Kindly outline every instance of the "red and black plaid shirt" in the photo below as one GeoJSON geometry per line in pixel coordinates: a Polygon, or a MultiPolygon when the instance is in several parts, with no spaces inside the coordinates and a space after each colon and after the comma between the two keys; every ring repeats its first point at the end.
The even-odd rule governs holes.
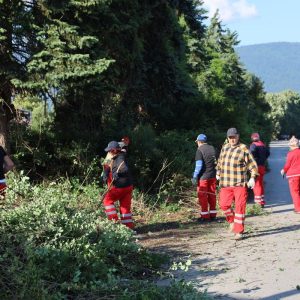
{"type": "Polygon", "coordinates": [[[248,149],[246,145],[239,143],[233,147],[229,144],[224,145],[221,151],[219,159],[217,165],[217,175],[220,176],[220,186],[223,187],[242,186],[246,186],[248,179],[248,171],[251,177],[255,178],[258,174],[258,170],[256,162],[254,158],[248,149]]]}

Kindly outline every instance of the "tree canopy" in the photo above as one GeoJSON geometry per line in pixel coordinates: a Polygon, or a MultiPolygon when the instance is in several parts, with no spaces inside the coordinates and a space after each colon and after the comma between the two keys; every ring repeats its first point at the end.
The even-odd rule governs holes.
{"type": "MultiPolygon", "coordinates": [[[[56,159],[54,165],[61,165],[58,160],[63,159],[66,172],[71,172],[73,159],[68,156],[75,151],[84,152],[87,161],[101,152],[108,140],[121,138],[122,134],[139,136],[139,132],[153,132],[152,153],[147,159],[152,166],[153,177],[166,157],[174,157],[170,149],[163,150],[162,140],[171,132],[181,136],[190,135],[191,141],[200,130],[209,134],[212,142],[220,145],[228,127],[237,127],[245,137],[253,131],[263,131],[267,137],[270,132],[264,121],[270,108],[265,101],[263,86],[259,79],[247,73],[234,50],[238,42],[237,34],[225,28],[216,13],[207,26],[207,17],[202,1],[194,0],[144,1],[96,0],[87,2],[70,0],[58,1],[37,0],[27,1],[14,1],[2,0],[1,7],[1,92],[0,96],[4,103],[11,103],[14,98],[39,99],[44,105],[45,119],[47,114],[52,113],[51,122],[42,122],[45,134],[39,139],[45,141],[44,148],[48,155],[56,159]]],[[[132,143],[134,154],[145,162],[145,145],[132,143]]],[[[37,114],[41,119],[41,108],[37,114]]]]}

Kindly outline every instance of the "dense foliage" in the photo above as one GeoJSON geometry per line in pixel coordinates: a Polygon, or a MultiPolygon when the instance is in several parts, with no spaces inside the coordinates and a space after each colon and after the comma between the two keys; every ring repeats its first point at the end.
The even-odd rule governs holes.
{"type": "Polygon", "coordinates": [[[175,299],[206,299],[204,295],[198,293],[190,286],[183,283],[175,283],[168,287],[157,287],[144,279],[158,274],[161,264],[166,262],[166,256],[150,253],[134,242],[134,238],[131,231],[124,226],[106,221],[98,200],[98,188],[94,185],[83,186],[76,181],[58,181],[40,185],[31,185],[28,177],[11,174],[10,178],[6,204],[1,207],[0,222],[0,299],[103,299],[107,297],[111,299],[175,299]]]}
{"type": "Polygon", "coordinates": [[[269,115],[269,119],[270,119],[273,125],[273,134],[275,138],[285,135],[290,136],[294,135],[299,137],[300,125],[300,121],[299,117],[300,111],[300,95],[295,92],[287,90],[280,93],[273,93],[267,94],[266,98],[271,108],[269,115]]]}
{"type": "MultiPolygon", "coordinates": [[[[85,177],[84,172],[96,156],[103,155],[103,149],[109,140],[120,139],[123,134],[128,135],[132,138],[131,155],[137,186],[142,188],[151,186],[165,161],[172,162],[164,179],[176,172],[190,174],[194,147],[193,140],[200,131],[207,133],[210,141],[219,148],[224,141],[224,134],[229,127],[237,126],[242,135],[242,140],[248,142],[251,131],[261,131],[266,141],[271,133],[266,118],[269,107],[265,100],[262,83],[243,68],[235,52],[235,47],[238,43],[237,35],[224,28],[216,14],[207,26],[204,22],[207,17],[200,0],[152,1],[142,1],[98,0],[86,2],[78,1],[40,1],[2,0],[1,13],[3,25],[0,39],[5,42],[1,60],[3,82],[9,82],[9,95],[14,95],[16,104],[20,107],[31,109],[34,117],[32,130],[13,130],[13,152],[21,165],[25,165],[31,177],[64,175],[85,177]],[[9,52],[9,60],[2,59],[9,52]]],[[[0,96],[6,103],[11,101],[11,97],[0,96]]]]}

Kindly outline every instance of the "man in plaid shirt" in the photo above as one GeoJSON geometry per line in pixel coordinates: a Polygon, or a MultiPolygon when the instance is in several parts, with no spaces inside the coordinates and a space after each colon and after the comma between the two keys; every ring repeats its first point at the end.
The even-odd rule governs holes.
{"type": "Polygon", "coordinates": [[[221,151],[217,166],[217,170],[216,177],[221,188],[220,193],[220,207],[223,211],[226,217],[226,221],[230,223],[230,231],[235,232],[235,239],[239,239],[243,238],[246,205],[248,193],[247,192],[247,186],[252,189],[255,184],[255,178],[258,174],[258,170],[256,162],[254,158],[248,149],[247,146],[239,142],[239,135],[236,128],[230,128],[227,132],[228,144],[224,145],[221,151]],[[235,203],[235,210],[232,209],[233,200],[235,203]],[[248,173],[250,173],[250,178],[248,182],[248,173]]]}

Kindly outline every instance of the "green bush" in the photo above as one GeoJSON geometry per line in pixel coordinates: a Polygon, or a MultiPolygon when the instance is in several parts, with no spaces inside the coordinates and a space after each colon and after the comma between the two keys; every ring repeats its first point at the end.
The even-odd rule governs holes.
{"type": "MultiPolygon", "coordinates": [[[[179,283],[169,287],[161,288],[147,281],[159,271],[162,264],[167,262],[166,256],[148,252],[135,242],[131,230],[124,226],[107,221],[99,202],[99,190],[97,185],[83,185],[76,181],[60,180],[36,185],[32,185],[26,176],[11,173],[8,179],[8,188],[6,204],[0,215],[0,299],[97,299],[110,295],[117,299],[153,299],[154,295],[157,299],[172,299],[172,295],[179,293],[179,285],[188,293],[197,295],[193,288],[179,283]]],[[[183,294],[177,299],[188,299],[183,294]]]]}
{"type": "MultiPolygon", "coordinates": [[[[134,185],[142,191],[153,194],[160,193],[165,189],[168,193],[174,188],[173,194],[177,193],[177,188],[181,188],[185,186],[186,178],[190,178],[192,174],[194,166],[194,159],[196,148],[195,139],[200,132],[205,132],[211,144],[220,149],[225,137],[225,133],[221,133],[215,128],[208,128],[204,130],[191,131],[183,130],[166,131],[159,134],[149,125],[139,125],[130,133],[131,142],[127,156],[134,181],[134,185]]],[[[43,181],[44,178],[51,179],[61,176],[75,177],[80,181],[86,183],[100,182],[101,166],[101,158],[105,153],[102,148],[103,144],[107,144],[107,141],[100,141],[96,148],[95,141],[89,143],[71,142],[67,144],[61,142],[54,132],[52,127],[44,128],[44,131],[38,132],[26,127],[15,124],[11,128],[13,144],[12,149],[13,157],[18,169],[22,169],[32,179],[36,181],[43,181]]],[[[115,140],[120,139],[119,132],[115,140]]]]}

